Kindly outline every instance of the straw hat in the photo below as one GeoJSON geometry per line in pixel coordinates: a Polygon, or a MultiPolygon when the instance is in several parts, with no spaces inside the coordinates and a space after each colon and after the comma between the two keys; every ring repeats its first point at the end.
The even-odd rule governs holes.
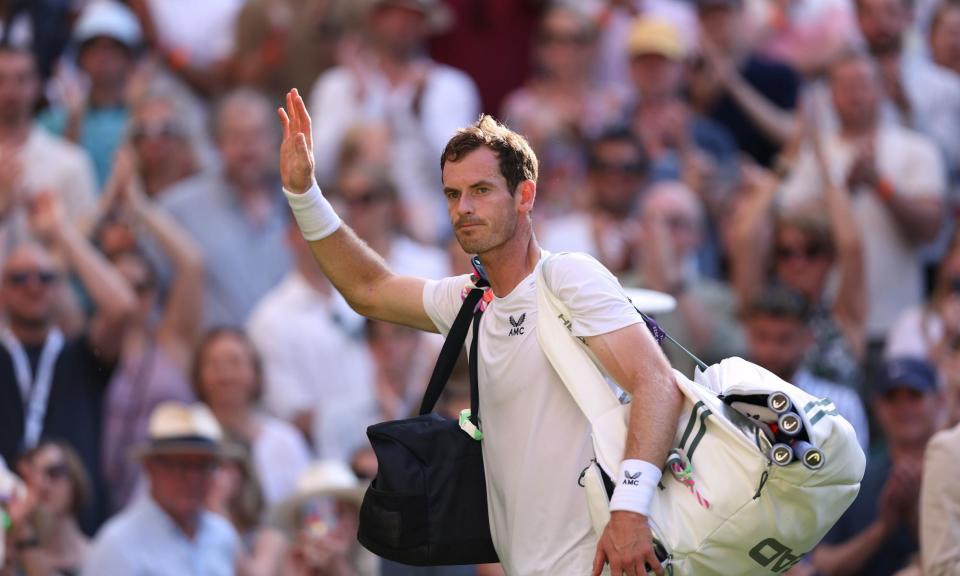
{"type": "Polygon", "coordinates": [[[299,512],[309,500],[321,497],[327,497],[352,503],[360,506],[366,489],[347,465],[337,460],[324,460],[316,462],[303,472],[298,479],[295,493],[275,507],[272,515],[275,525],[284,530],[292,532],[296,529],[299,512]]]}
{"type": "Polygon", "coordinates": [[[669,22],[646,17],[641,17],[636,19],[632,25],[628,38],[627,46],[629,55],[633,57],[652,54],[662,56],[670,60],[678,61],[683,59],[685,55],[685,48],[679,31],[669,22]]]}
{"type": "Polygon", "coordinates": [[[215,417],[205,405],[200,403],[188,404],[172,401],[158,405],[151,414],[148,426],[148,440],[134,449],[134,457],[139,458],[161,454],[222,456],[224,452],[223,447],[223,432],[215,417]]]}

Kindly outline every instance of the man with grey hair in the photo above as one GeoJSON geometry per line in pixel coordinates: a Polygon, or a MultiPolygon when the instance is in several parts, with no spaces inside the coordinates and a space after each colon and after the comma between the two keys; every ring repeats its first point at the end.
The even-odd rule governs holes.
{"type": "Polygon", "coordinates": [[[286,216],[284,202],[273,193],[278,185],[275,149],[279,141],[270,103],[261,94],[248,90],[239,90],[226,95],[218,106],[215,117],[214,136],[223,162],[219,169],[192,177],[170,189],[161,202],[200,246],[206,265],[204,326],[223,324],[241,325],[257,302],[284,277],[291,267],[289,249],[285,242],[286,216]]]}

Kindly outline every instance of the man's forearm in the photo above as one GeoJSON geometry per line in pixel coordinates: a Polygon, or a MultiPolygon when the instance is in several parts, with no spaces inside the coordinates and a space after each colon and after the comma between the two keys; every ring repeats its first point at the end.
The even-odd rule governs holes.
{"type": "Polygon", "coordinates": [[[657,350],[657,357],[649,360],[642,373],[636,374],[630,411],[630,418],[624,458],[644,460],[660,467],[665,461],[669,450],[673,442],[683,402],[683,395],[675,383],[673,372],[664,356],[657,350]]]}
{"type": "Polygon", "coordinates": [[[74,227],[68,225],[58,231],[55,238],[58,246],[62,249],[72,268],[77,274],[101,314],[114,319],[121,318],[132,312],[136,303],[132,289],[120,275],[82,236],[74,227]]]}
{"type": "Polygon", "coordinates": [[[917,198],[903,197],[891,192],[885,199],[888,210],[900,228],[909,239],[915,242],[922,243],[930,242],[936,239],[939,233],[943,217],[943,203],[940,199],[927,197],[917,198]]]}

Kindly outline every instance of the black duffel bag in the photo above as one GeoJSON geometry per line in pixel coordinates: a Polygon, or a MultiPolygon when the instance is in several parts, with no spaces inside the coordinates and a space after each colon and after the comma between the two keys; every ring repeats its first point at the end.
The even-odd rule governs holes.
{"type": "Polygon", "coordinates": [[[466,297],[444,344],[423,399],[419,416],[402,420],[384,422],[368,427],[367,434],[378,461],[378,473],[366,491],[360,511],[358,540],[366,548],[381,557],[408,565],[429,566],[493,563],[499,561],[491,539],[487,509],[486,489],[479,429],[479,398],[477,376],[477,336],[473,338],[469,353],[471,404],[470,422],[474,427],[476,439],[463,430],[459,421],[444,418],[432,412],[462,350],[472,318],[473,333],[477,335],[482,312],[477,308],[487,282],[481,279],[466,297]]]}

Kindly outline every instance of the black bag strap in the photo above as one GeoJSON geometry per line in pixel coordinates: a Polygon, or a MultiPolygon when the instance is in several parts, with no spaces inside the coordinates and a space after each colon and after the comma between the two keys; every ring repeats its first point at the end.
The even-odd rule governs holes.
{"type": "MultiPolygon", "coordinates": [[[[484,289],[488,284],[485,278],[478,273],[476,277],[475,287],[469,291],[463,303],[442,347],[423,398],[420,409],[419,414],[424,415],[432,412],[441,395],[458,359],[465,342],[471,321],[475,316],[479,317],[478,304],[484,293],[484,289]]],[[[474,393],[471,388],[471,410],[478,410],[473,401],[474,393]]],[[[475,344],[478,338],[474,338],[475,344]]]]}
{"type": "Polygon", "coordinates": [[[468,360],[470,384],[470,406],[471,404],[470,420],[475,427],[480,428],[480,422],[479,415],[480,411],[479,404],[478,363],[478,357],[479,327],[483,311],[481,310],[473,317],[473,332],[474,336],[470,347],[468,360]]]}

